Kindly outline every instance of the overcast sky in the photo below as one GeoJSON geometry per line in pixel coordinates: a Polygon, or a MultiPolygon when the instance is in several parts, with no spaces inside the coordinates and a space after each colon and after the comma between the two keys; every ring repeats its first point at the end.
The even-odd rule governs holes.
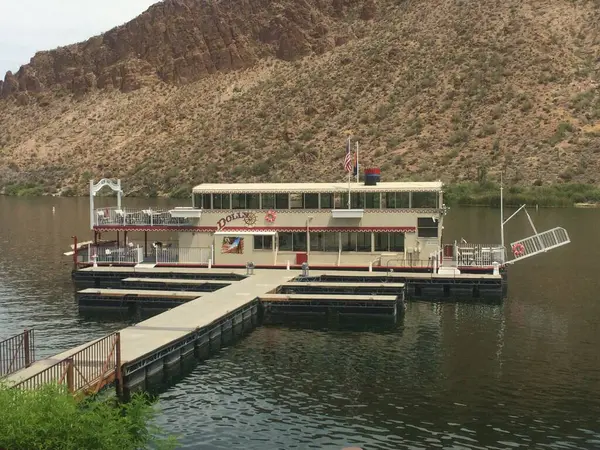
{"type": "Polygon", "coordinates": [[[0,79],[4,79],[4,74],[9,70],[16,72],[21,65],[28,63],[36,51],[47,50],[81,41],[129,21],[159,0],[104,0],[100,1],[80,0],[0,0],[0,79]]]}

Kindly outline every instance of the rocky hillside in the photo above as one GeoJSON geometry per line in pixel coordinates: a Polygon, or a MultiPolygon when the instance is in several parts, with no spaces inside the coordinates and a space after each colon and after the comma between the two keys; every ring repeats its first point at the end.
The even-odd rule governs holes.
{"type": "Polygon", "coordinates": [[[38,54],[15,74],[9,72],[0,86],[0,187],[14,193],[16,185],[50,193],[85,193],[88,178],[121,177],[128,191],[141,194],[174,194],[202,181],[337,180],[345,178],[341,168],[346,130],[350,130],[360,143],[363,163],[382,167],[384,179],[442,179],[447,181],[491,179],[504,169],[507,179],[516,184],[576,182],[600,183],[600,1],[585,0],[279,0],[165,0],[130,22],[85,42],[38,54]]]}

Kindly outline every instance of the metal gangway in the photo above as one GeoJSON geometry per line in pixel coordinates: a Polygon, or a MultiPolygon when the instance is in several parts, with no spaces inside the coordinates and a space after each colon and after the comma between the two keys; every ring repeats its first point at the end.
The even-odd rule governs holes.
{"type": "Polygon", "coordinates": [[[525,203],[507,219],[502,222],[502,238],[504,238],[504,225],[522,210],[526,215],[534,233],[533,235],[510,243],[512,258],[506,260],[505,264],[512,264],[516,262],[559,247],[570,243],[570,238],[566,229],[559,227],[553,228],[544,232],[538,233],[532,220],[526,209],[525,203]]]}

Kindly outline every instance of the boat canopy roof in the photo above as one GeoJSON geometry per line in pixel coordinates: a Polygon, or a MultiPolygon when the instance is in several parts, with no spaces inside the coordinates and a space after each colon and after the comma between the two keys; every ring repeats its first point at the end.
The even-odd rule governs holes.
{"type": "MultiPolygon", "coordinates": [[[[193,193],[201,194],[220,193],[226,194],[229,193],[324,193],[347,192],[349,187],[348,183],[341,182],[339,183],[246,183],[224,184],[211,184],[209,183],[201,184],[193,188],[193,193]]],[[[379,182],[375,185],[366,185],[362,183],[351,182],[350,187],[351,192],[438,192],[442,190],[443,184],[440,180],[433,182],[379,182]]]]}

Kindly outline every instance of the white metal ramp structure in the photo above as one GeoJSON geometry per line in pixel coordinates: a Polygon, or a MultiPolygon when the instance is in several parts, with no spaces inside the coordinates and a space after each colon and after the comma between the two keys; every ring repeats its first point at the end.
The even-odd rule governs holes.
{"type": "Polygon", "coordinates": [[[511,243],[511,251],[514,258],[506,260],[505,264],[512,264],[516,262],[559,247],[570,243],[570,239],[567,230],[561,227],[558,227],[539,233],[537,231],[530,216],[525,208],[526,205],[522,205],[519,209],[506,220],[502,222],[502,245],[504,248],[504,225],[522,210],[524,211],[533,230],[534,235],[525,238],[511,243]]]}

